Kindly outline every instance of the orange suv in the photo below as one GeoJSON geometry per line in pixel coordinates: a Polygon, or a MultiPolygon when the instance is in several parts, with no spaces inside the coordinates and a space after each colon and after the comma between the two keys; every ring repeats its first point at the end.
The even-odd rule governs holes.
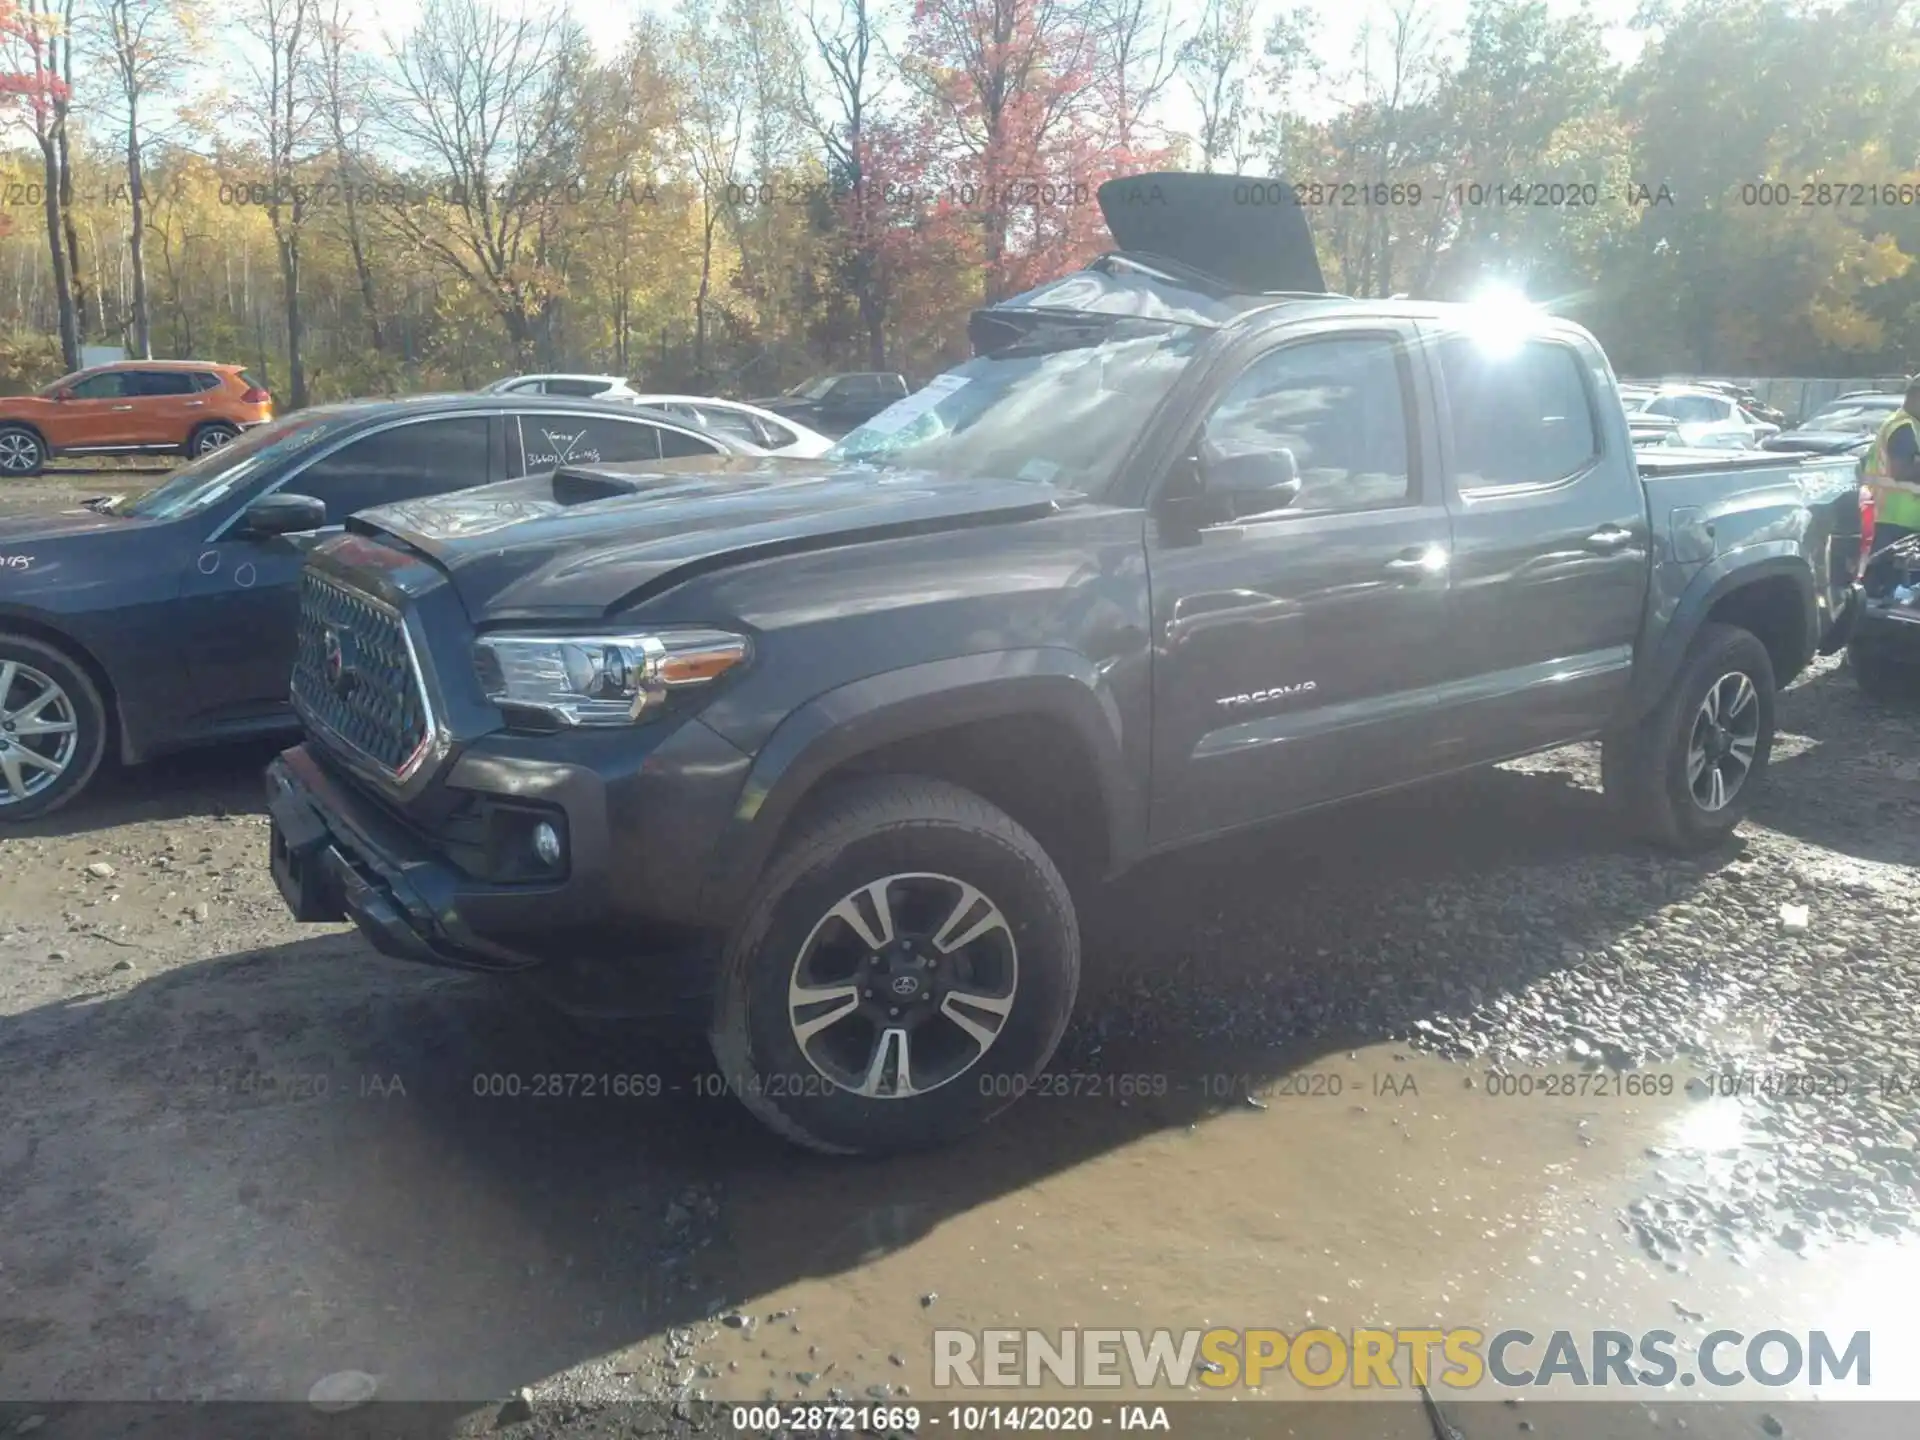
{"type": "Polygon", "coordinates": [[[239,366],[189,361],[120,361],[77,372],[30,396],[0,397],[0,479],[37,475],[51,457],[75,455],[130,454],[177,454],[195,458],[225,444],[245,429],[272,420],[271,394],[239,366]]]}

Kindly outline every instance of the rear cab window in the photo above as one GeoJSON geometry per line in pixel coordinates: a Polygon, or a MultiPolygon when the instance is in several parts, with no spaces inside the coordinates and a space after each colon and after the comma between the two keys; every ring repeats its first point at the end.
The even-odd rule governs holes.
{"type": "Polygon", "coordinates": [[[1453,464],[1459,490],[1464,494],[1551,486],[1569,481],[1588,471],[1602,454],[1587,366],[1573,346],[1553,339],[1531,339],[1512,349],[1483,346],[1466,336],[1443,337],[1433,348],[1445,391],[1454,449],[1453,464]]]}

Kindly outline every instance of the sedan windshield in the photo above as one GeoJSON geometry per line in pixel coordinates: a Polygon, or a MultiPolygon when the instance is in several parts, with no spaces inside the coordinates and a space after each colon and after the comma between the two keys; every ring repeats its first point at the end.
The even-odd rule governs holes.
{"type": "Polygon", "coordinates": [[[165,482],[115,510],[120,514],[145,519],[172,520],[195,514],[218,503],[259,473],[339,432],[352,421],[350,416],[337,411],[304,411],[272,423],[247,430],[232,442],[175,471],[165,482]]]}
{"type": "Polygon", "coordinates": [[[1136,320],[1110,321],[1065,317],[1018,321],[1025,334],[946,373],[842,438],[828,456],[841,461],[930,470],[960,478],[1020,478],[1096,494],[1110,482],[1159,401],[1164,397],[1194,353],[1202,333],[1192,327],[1136,320]]]}

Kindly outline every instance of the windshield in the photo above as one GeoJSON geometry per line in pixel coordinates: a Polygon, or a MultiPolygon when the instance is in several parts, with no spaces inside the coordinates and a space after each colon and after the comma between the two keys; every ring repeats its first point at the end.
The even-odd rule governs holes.
{"type": "Polygon", "coordinates": [[[787,393],[790,397],[809,400],[822,399],[831,389],[837,377],[827,376],[808,380],[795,387],[787,393]]]}
{"type": "Polygon", "coordinates": [[[1809,430],[1851,431],[1876,430],[1894,412],[1892,407],[1866,407],[1847,405],[1820,412],[1806,423],[1809,430]]]}
{"type": "Polygon", "coordinates": [[[947,372],[845,436],[828,454],[839,460],[936,471],[953,477],[1030,479],[1091,493],[1104,489],[1153,410],[1192,356],[1202,333],[1192,327],[1136,320],[1090,320],[1074,318],[1019,322],[1027,332],[1012,343],[947,372]]]}
{"type": "Polygon", "coordinates": [[[118,508],[116,513],[147,519],[170,520],[192,515],[220,502],[255,475],[339,432],[349,421],[349,417],[323,412],[303,412],[270,424],[249,429],[228,444],[179,469],[162,484],[118,508]]]}

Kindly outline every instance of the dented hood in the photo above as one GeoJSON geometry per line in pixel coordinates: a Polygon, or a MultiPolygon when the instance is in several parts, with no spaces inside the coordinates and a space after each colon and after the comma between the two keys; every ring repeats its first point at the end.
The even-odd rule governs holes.
{"type": "Polygon", "coordinates": [[[348,521],[349,531],[394,537],[447,573],[475,621],[600,617],[619,612],[699,572],[781,554],[902,535],[1039,518],[1072,501],[1070,494],[1036,482],[948,479],[922,472],[737,455],[625,466],[579,467],[362,512],[348,521]]]}

